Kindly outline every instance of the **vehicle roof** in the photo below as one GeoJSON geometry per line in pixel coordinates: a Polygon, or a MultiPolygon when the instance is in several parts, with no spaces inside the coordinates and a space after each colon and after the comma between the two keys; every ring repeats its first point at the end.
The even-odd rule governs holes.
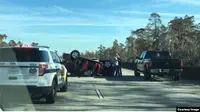
{"type": "Polygon", "coordinates": [[[151,50],[147,50],[144,52],[170,52],[168,51],[163,51],[151,50]]]}
{"type": "Polygon", "coordinates": [[[0,47],[0,49],[5,48],[37,48],[41,50],[46,50],[55,52],[57,50],[50,49],[52,48],[42,46],[38,46],[26,47],[20,47],[10,46],[6,46],[4,47],[0,47]]]}

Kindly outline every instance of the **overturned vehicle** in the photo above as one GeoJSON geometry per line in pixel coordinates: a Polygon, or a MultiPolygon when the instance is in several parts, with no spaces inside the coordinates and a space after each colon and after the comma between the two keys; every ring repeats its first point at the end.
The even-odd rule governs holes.
{"type": "Polygon", "coordinates": [[[104,76],[113,76],[113,70],[112,61],[110,60],[101,60],[93,59],[89,59],[82,57],[81,56],[79,51],[78,50],[74,50],[69,54],[63,54],[63,63],[67,69],[69,73],[73,76],[104,76]]]}

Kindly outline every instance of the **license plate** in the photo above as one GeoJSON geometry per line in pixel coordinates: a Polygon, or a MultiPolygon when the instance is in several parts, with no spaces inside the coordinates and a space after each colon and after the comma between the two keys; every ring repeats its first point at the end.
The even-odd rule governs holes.
{"type": "Polygon", "coordinates": [[[17,77],[9,77],[9,80],[17,80],[17,77]]]}
{"type": "Polygon", "coordinates": [[[19,72],[19,70],[14,68],[13,69],[9,69],[8,72],[10,74],[18,74],[19,72]]]}

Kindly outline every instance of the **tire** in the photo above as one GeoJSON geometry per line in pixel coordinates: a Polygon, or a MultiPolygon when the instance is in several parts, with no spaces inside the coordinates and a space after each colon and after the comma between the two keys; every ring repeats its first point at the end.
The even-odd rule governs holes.
{"type": "Polygon", "coordinates": [[[67,78],[63,86],[61,87],[63,88],[60,88],[61,93],[62,92],[66,92],[68,89],[68,83],[67,78]]]}
{"type": "Polygon", "coordinates": [[[172,80],[175,81],[179,81],[181,77],[181,75],[174,75],[173,77],[172,75],[172,80]]]}
{"type": "Polygon", "coordinates": [[[147,67],[144,74],[144,80],[146,81],[150,81],[152,78],[150,72],[149,74],[147,67]]]}
{"type": "Polygon", "coordinates": [[[134,70],[134,71],[135,76],[140,76],[140,73],[137,72],[137,70],[134,70]]]}
{"type": "Polygon", "coordinates": [[[70,54],[71,60],[74,60],[80,57],[80,52],[77,50],[73,50],[70,54]]]}
{"type": "Polygon", "coordinates": [[[135,63],[134,65],[134,75],[136,76],[140,76],[140,73],[137,72],[137,67],[135,63]]]}
{"type": "Polygon", "coordinates": [[[57,91],[57,85],[55,80],[53,80],[51,88],[51,90],[50,94],[46,96],[46,103],[51,104],[55,103],[55,99],[57,91]]]}
{"type": "Polygon", "coordinates": [[[105,61],[104,64],[105,69],[106,68],[110,68],[112,65],[110,61],[105,61]]]}

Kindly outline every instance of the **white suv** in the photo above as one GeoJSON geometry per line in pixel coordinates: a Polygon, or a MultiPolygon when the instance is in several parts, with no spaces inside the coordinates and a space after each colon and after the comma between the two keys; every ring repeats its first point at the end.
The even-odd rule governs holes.
{"type": "Polygon", "coordinates": [[[15,88],[22,87],[27,87],[28,91],[28,93],[31,97],[32,98],[40,98],[45,97],[47,103],[54,103],[55,101],[56,94],[57,90],[63,91],[63,92],[67,91],[67,87],[68,83],[67,78],[67,70],[64,65],[62,65],[56,51],[52,50],[47,47],[23,47],[19,46],[21,47],[0,47],[0,86],[3,87],[11,87],[15,88]]]}

